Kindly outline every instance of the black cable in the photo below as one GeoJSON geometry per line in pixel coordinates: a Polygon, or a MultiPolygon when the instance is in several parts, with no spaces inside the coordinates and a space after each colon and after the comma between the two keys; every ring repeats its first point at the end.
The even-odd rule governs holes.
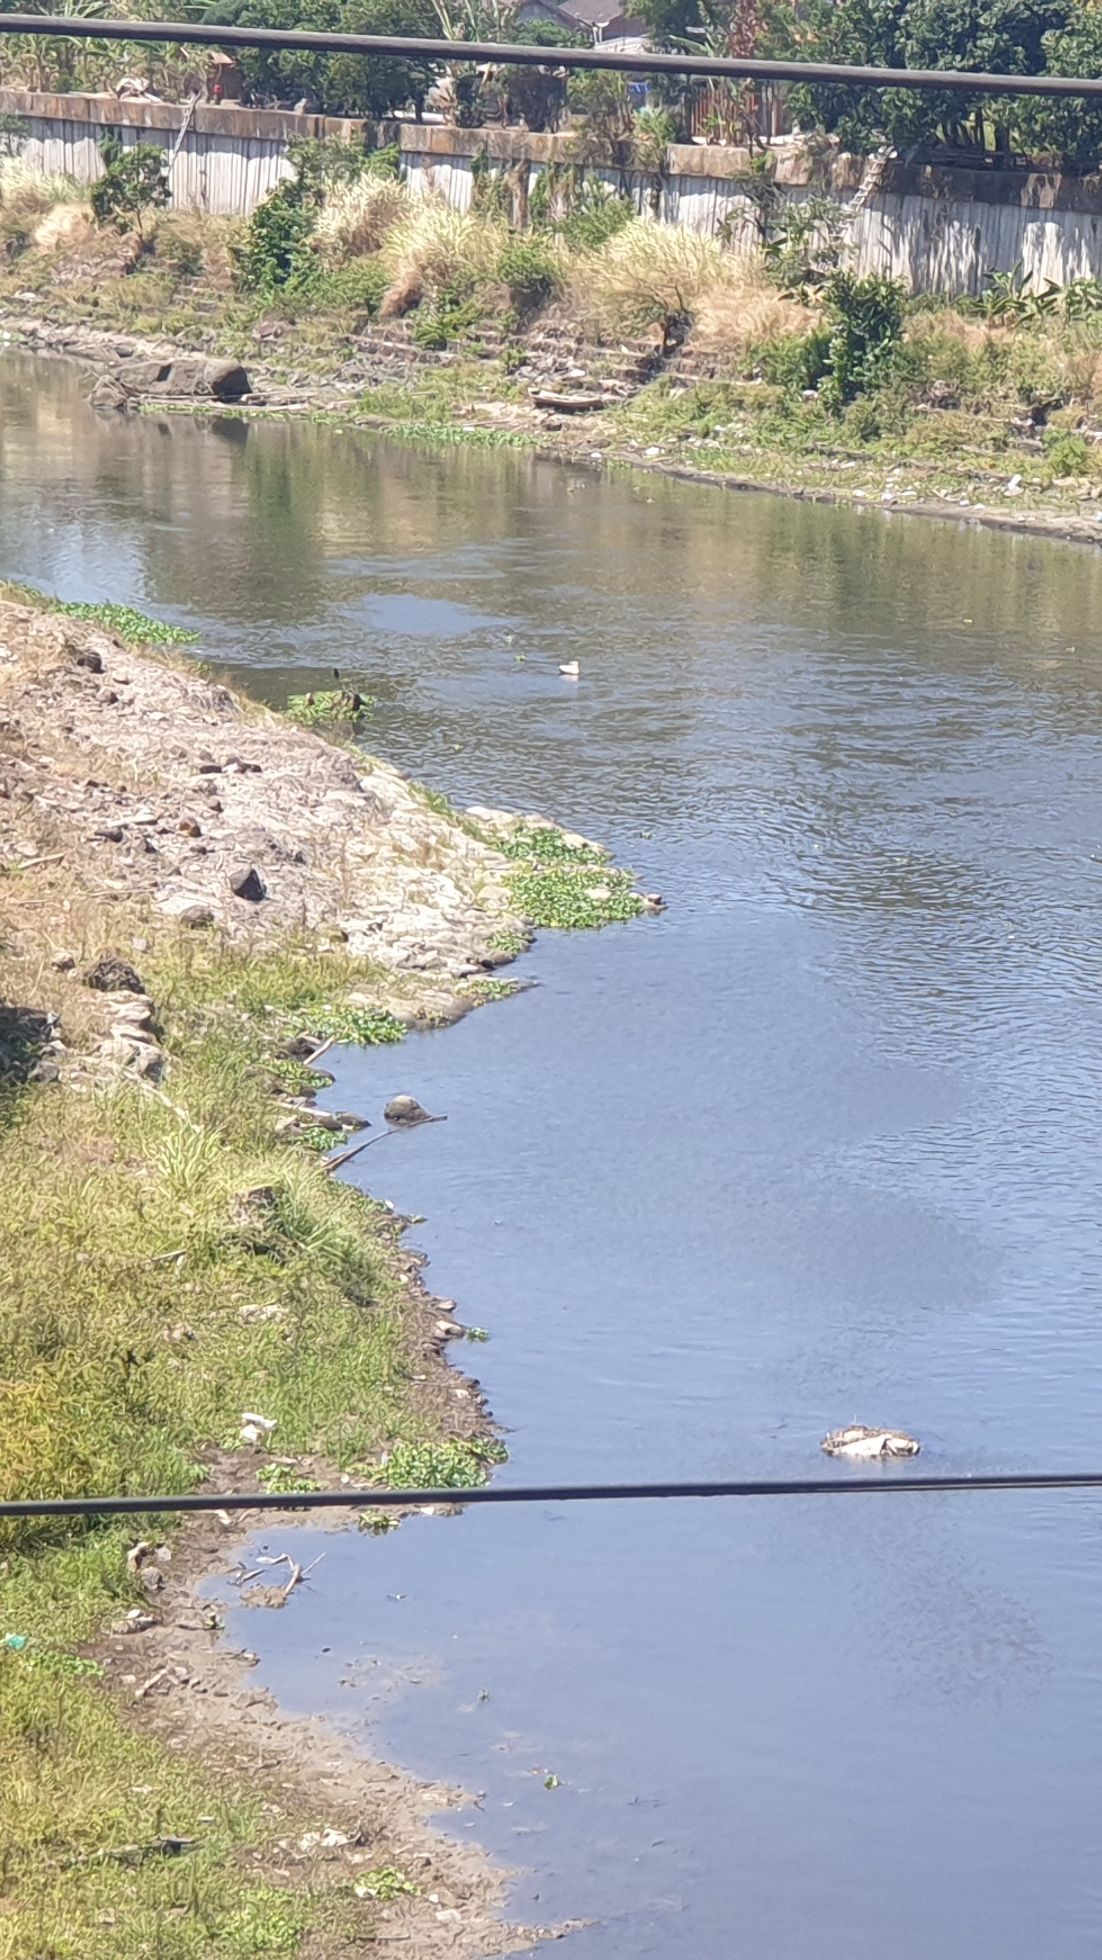
{"type": "Polygon", "coordinates": [[[865,88],[899,88],[968,94],[1102,97],[1102,78],[994,74],[954,70],[910,70],[818,62],[634,52],[596,48],[553,48],[528,45],[429,38],[330,33],[201,23],[85,18],[0,12],[0,34],[292,50],[351,55],[602,70],[644,74],[665,73],[713,78],[847,85],[865,88]]]}
{"type": "Polygon", "coordinates": [[[785,1480],[711,1480],[638,1483],[524,1486],[493,1484],[466,1489],[341,1489],[295,1493],[199,1493],[0,1501],[0,1519],[302,1509],[454,1507],[473,1505],[515,1505],[701,1498],[750,1498],[903,1492],[1102,1489],[1102,1472],[999,1473],[972,1475],[909,1474],[903,1477],[841,1471],[837,1475],[785,1480]]]}

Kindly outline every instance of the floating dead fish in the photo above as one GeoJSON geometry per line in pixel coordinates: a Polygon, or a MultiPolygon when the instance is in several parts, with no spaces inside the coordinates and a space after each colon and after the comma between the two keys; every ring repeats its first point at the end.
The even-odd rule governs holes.
{"type": "Polygon", "coordinates": [[[580,677],[580,663],[576,660],[560,664],[558,671],[561,676],[571,679],[576,679],[580,677]]]}
{"type": "Polygon", "coordinates": [[[821,1448],[827,1454],[855,1459],[877,1459],[916,1456],[920,1451],[921,1443],[903,1432],[855,1424],[832,1432],[822,1439],[821,1448]]]}

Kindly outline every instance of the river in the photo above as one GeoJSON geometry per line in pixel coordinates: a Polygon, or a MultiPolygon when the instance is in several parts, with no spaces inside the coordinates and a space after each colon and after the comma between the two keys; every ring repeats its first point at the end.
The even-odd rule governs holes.
{"type": "MultiPolygon", "coordinates": [[[[304,426],[92,417],[74,371],[9,353],[0,363],[0,571],[71,597],[123,600],[199,631],[205,654],[271,701],[340,669],[376,701],[368,744],[456,798],[536,808],[609,841],[670,908],[595,936],[544,936],[521,967],[539,986],[444,1033],[341,1059],[336,1107],[412,1092],[449,1121],[387,1142],[362,1160],[373,1190],[417,1214],[431,1282],[492,1338],[460,1355],[477,1368],[510,1444],[510,1480],[816,1474],[822,1432],[851,1418],[913,1429],[931,1471],[1096,1467],[1102,1462],[1102,1014],[1102,560],[1088,548],[539,463],[515,451],[419,450],[304,426]]],[[[1096,1960],[1102,1922],[1102,1505],[1088,1494],[921,1496],[489,1511],[410,1522],[388,1539],[303,1530],[301,1555],[326,1557],[283,1614],[230,1626],[263,1650],[259,1675],[291,1710],[323,1711],[408,1768],[481,1794],[444,1828],[474,1835],[513,1868],[517,1918],[587,1921],[563,1949],[583,1960],[807,1959],[824,1951],[890,1952],[893,1960],[1096,1960]]]]}

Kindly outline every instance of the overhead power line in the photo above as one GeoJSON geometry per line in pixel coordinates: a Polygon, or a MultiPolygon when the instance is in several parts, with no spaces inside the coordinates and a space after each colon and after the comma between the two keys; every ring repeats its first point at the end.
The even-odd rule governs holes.
{"type": "Polygon", "coordinates": [[[1004,1473],[969,1475],[909,1474],[904,1477],[840,1472],[837,1476],[775,1480],[684,1480],[637,1483],[513,1486],[497,1483],[465,1489],[402,1489],[352,1488],[294,1493],[199,1493],[47,1499],[7,1500],[0,1502],[0,1519],[74,1517],[299,1509],[309,1510],[442,1507],[644,1501],[680,1499],[799,1497],[935,1492],[1102,1490],[1102,1472],[1004,1473]]]}
{"type": "Polygon", "coordinates": [[[1102,97],[1102,78],[995,74],[954,70],[911,70],[829,63],[584,48],[551,48],[520,44],[288,30],[188,22],[105,19],[0,12],[0,34],[295,51],[379,57],[534,66],[767,82],[816,83],[881,89],[898,88],[965,94],[1061,96],[1093,99],[1102,97]]]}

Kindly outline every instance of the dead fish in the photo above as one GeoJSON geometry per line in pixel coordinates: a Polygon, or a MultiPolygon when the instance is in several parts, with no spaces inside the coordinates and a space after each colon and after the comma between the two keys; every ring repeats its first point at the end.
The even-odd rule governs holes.
{"type": "Polygon", "coordinates": [[[877,1459],[916,1456],[920,1451],[921,1443],[903,1432],[855,1424],[832,1432],[822,1439],[821,1448],[827,1454],[855,1459],[877,1459]]]}
{"type": "Polygon", "coordinates": [[[561,664],[558,670],[561,676],[572,679],[576,679],[580,677],[580,664],[577,659],[569,662],[561,664]]]}

